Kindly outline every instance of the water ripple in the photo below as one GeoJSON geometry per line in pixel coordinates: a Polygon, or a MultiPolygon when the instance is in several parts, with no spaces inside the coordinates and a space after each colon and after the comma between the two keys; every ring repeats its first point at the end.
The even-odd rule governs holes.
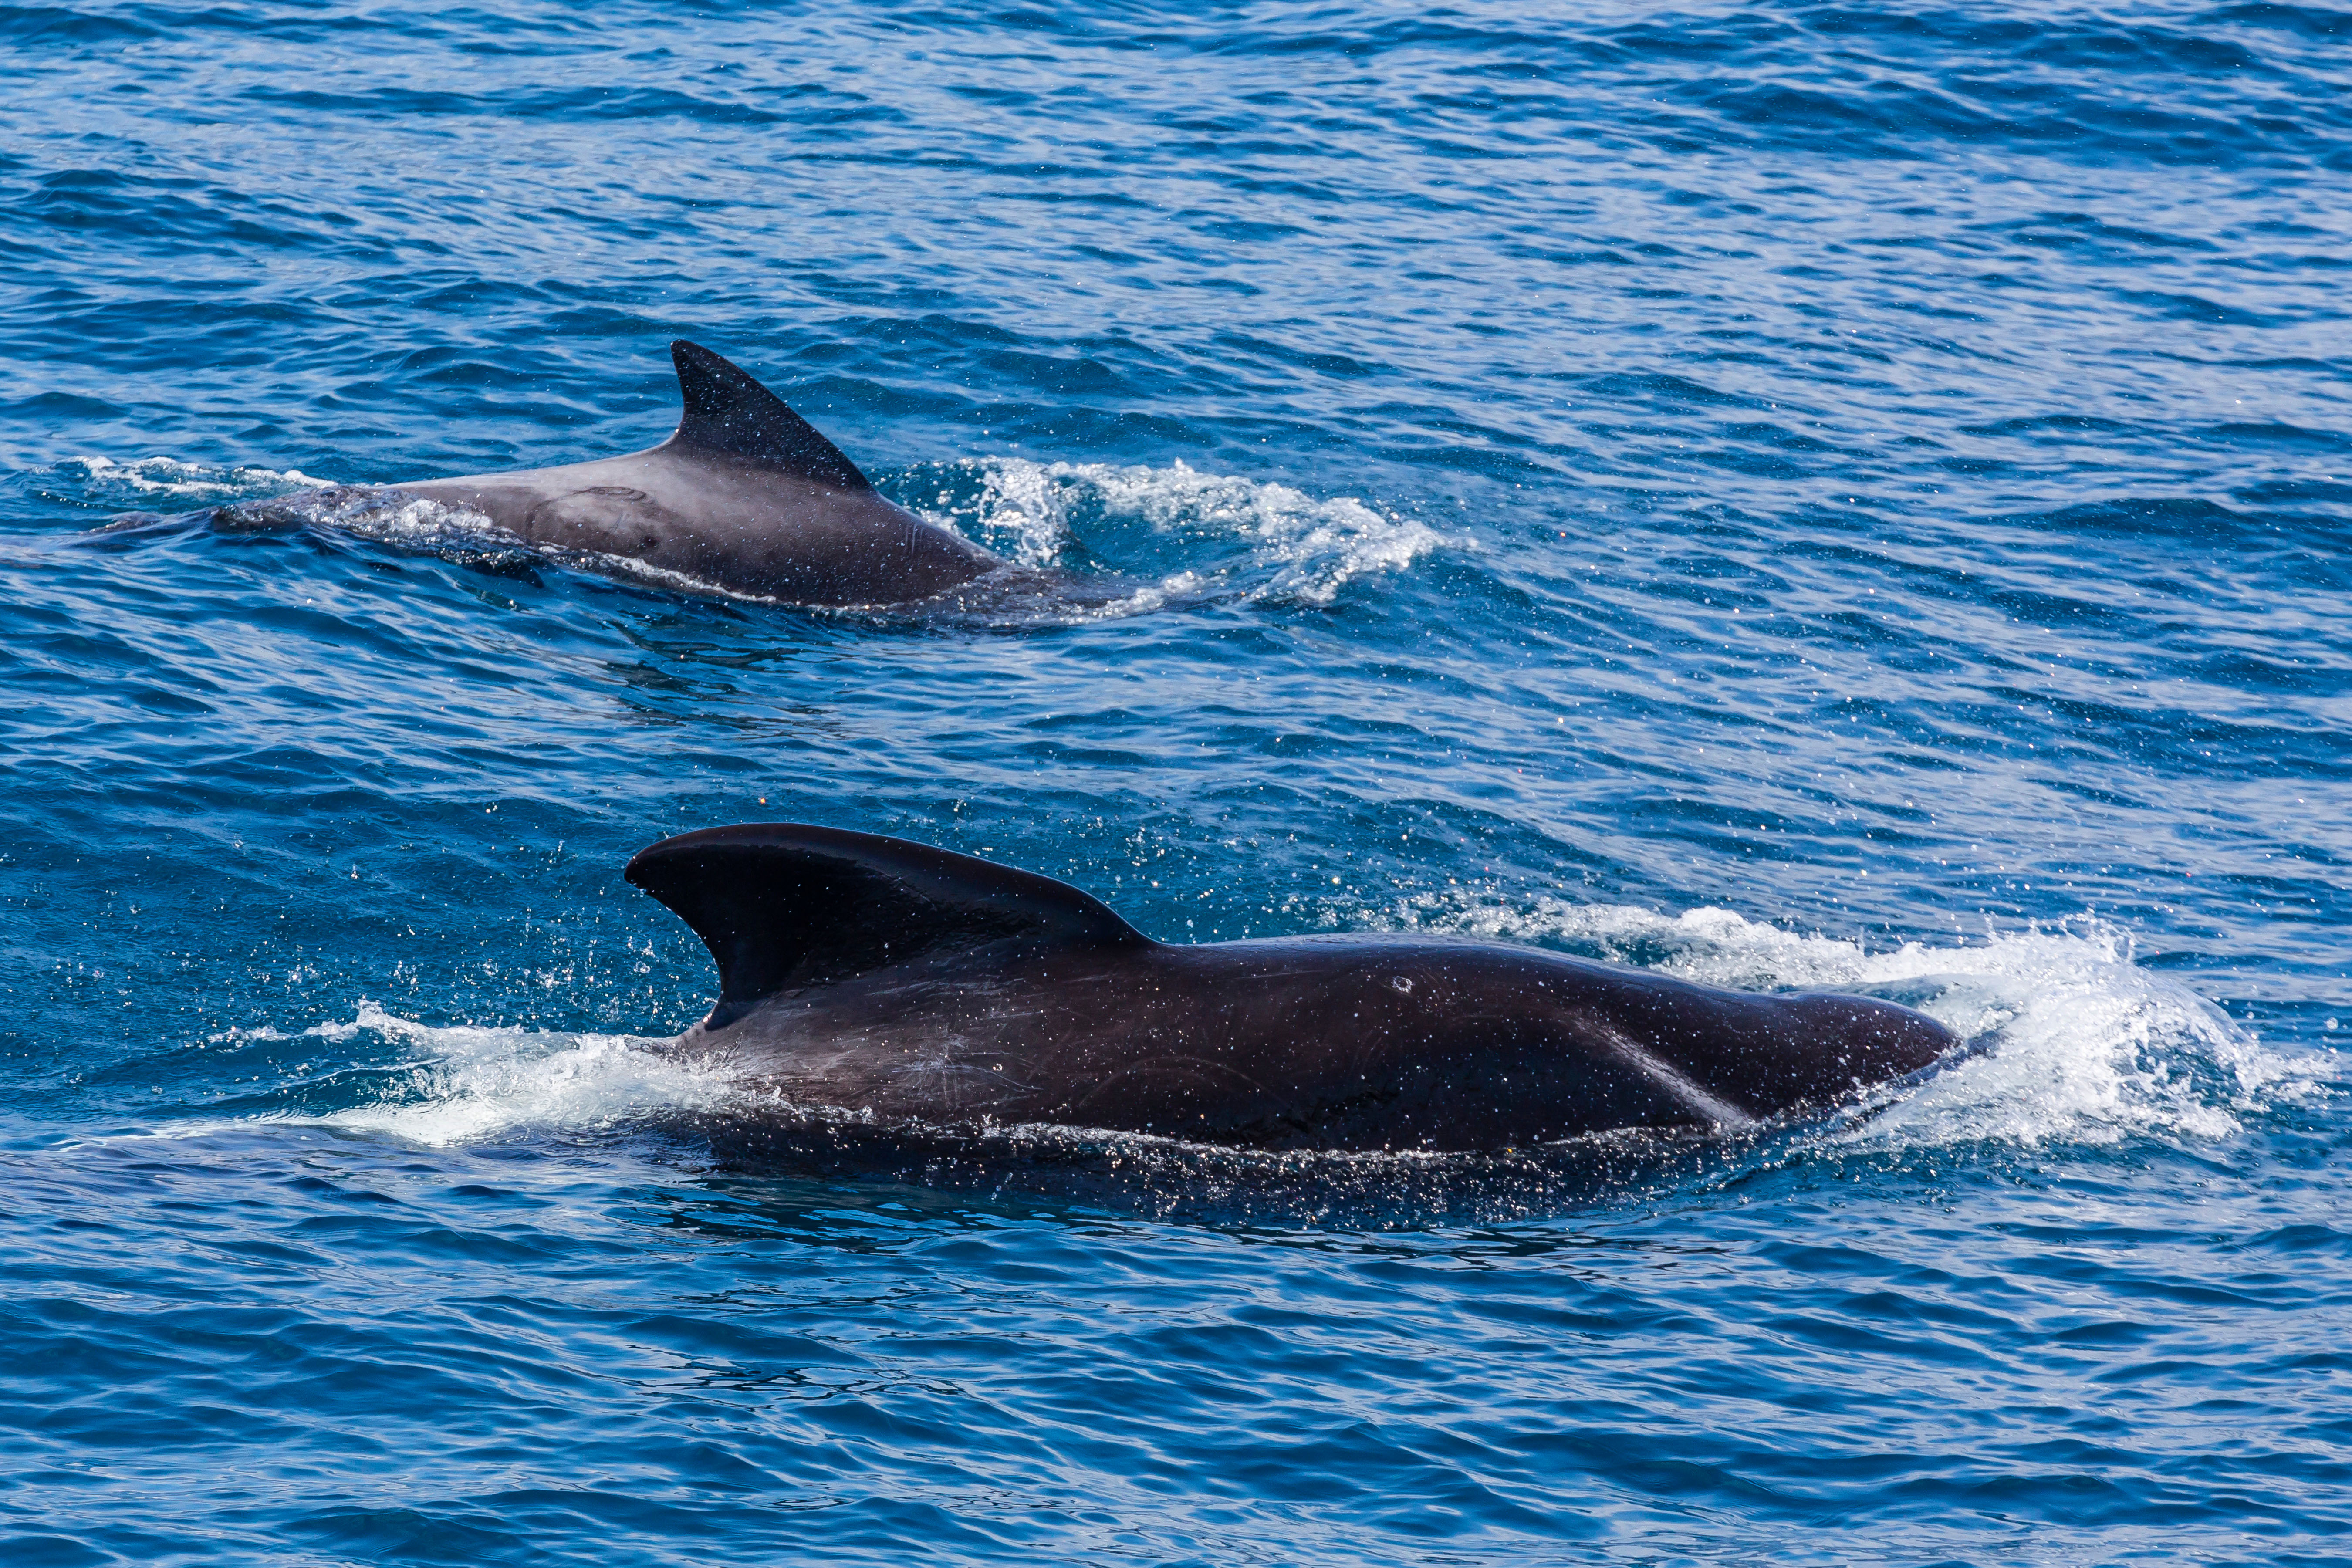
{"type": "Polygon", "coordinates": [[[0,5],[12,92],[0,115],[0,1001],[2,1557],[15,1563],[1848,1561],[1860,1531],[1888,1562],[2334,1561],[2347,1511],[2345,971],[2352,426],[2345,304],[2352,140],[2340,7],[2170,0],[2122,13],[1965,4],[1378,7],[548,6],[121,4],[0,5]],[[707,953],[617,869],[663,833],[762,817],[897,832],[1070,879],[1171,941],[1365,929],[1476,933],[1738,986],[1857,988],[1937,1011],[1975,1049],[1824,1117],[1715,1145],[1608,1142],[1510,1160],[1224,1159],[1175,1143],[1018,1128],[961,1162],[755,1172],[725,1160],[740,1093],[646,1052],[708,1004],[707,953]],[[670,336],[740,357],[908,504],[1053,584],[936,616],[774,606],[527,549],[458,517],[315,511],[263,532],[214,520],[325,487],[566,460],[646,446],[676,420],[670,336]]]}

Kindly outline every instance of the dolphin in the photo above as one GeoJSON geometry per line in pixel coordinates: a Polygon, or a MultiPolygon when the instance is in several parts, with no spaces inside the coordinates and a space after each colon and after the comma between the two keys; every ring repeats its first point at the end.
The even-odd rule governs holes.
{"type": "Polygon", "coordinates": [[[1004,565],[996,555],[885,499],[850,459],[751,375],[707,348],[680,339],[670,345],[684,410],[670,438],[637,453],[556,467],[366,487],[378,500],[417,499],[484,515],[499,527],[534,544],[634,561],[720,587],[813,605],[892,605],[931,598],[1004,565]]]}
{"type": "Polygon", "coordinates": [[[709,1063],[791,1112],[826,1107],[915,1135],[1036,1123],[1147,1134],[1252,1150],[1507,1152],[1621,1128],[1728,1133],[1928,1066],[1960,1042],[1935,1020],[1894,1004],[1841,994],[1748,994],[1507,944],[1368,934],[1171,945],[1149,939],[1087,892],[1034,873],[901,839],[787,822],[720,827],[668,837],[636,855],[625,874],[691,926],[719,964],[719,995],[706,1018],[660,1048],[709,1063]]]}

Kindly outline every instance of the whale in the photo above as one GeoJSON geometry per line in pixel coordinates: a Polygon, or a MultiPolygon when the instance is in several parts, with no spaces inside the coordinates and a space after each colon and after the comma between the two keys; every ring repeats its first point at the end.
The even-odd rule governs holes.
{"type": "Polygon", "coordinates": [[[1747,994],[1507,943],[1371,933],[1171,944],[1150,939],[1091,894],[1043,875],[908,840],[802,823],[718,826],[667,838],[635,856],[624,875],[691,927],[718,965],[719,993],[706,1017],[656,1049],[701,1065],[787,1116],[824,1111],[865,1127],[926,1136],[1043,1125],[1133,1133],[1241,1150],[1506,1152],[1634,1128],[1706,1137],[1738,1132],[1927,1068],[1961,1043],[1933,1018],[1890,1002],[1836,994],[1747,994]]]}
{"type": "MultiPolygon", "coordinates": [[[[635,453],[553,467],[336,489],[326,499],[346,508],[361,497],[376,505],[420,500],[486,517],[499,528],[534,545],[595,558],[618,558],[715,587],[812,605],[892,605],[930,599],[1006,565],[997,555],[887,500],[840,449],[751,375],[708,348],[679,339],[669,345],[683,405],[679,423],[667,441],[635,453]]],[[[272,521],[299,496],[257,510],[261,521],[272,521]]]]}

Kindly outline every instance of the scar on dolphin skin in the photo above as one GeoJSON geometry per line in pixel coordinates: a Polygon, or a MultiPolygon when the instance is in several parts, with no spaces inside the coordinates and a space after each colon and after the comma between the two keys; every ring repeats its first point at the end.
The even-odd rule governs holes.
{"type": "Polygon", "coordinates": [[[1726,1132],[1924,1068],[1961,1043],[1933,1018],[1885,1001],[1829,994],[1739,993],[1514,945],[1378,935],[1295,937],[1190,945],[1152,942],[1087,892],[1034,873],[908,841],[797,823],[704,829],[656,843],[631,860],[625,876],[678,914],[704,942],[719,968],[719,996],[706,1019],[660,1048],[709,1061],[785,1105],[845,1108],[883,1124],[1049,1123],[1152,1133],[1254,1150],[1501,1151],[1624,1127],[1726,1132]]]}

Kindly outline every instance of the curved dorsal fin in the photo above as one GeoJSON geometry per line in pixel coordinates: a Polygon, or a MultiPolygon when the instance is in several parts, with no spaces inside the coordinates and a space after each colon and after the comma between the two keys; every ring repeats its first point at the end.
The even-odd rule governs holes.
{"type": "Polygon", "coordinates": [[[752,824],[703,830],[667,838],[640,852],[626,867],[626,879],[668,906],[701,937],[721,971],[721,992],[708,1023],[720,1027],[775,992],[841,981],[857,973],[938,952],[1011,940],[1059,947],[1148,946],[1149,941],[1096,898],[1053,879],[909,841],[801,824],[752,824]]]}
{"type": "Polygon", "coordinates": [[[670,344],[683,402],[682,418],[669,444],[719,453],[796,475],[836,489],[853,492],[871,490],[870,480],[833,444],[750,374],[715,353],[683,339],[670,344]]]}

